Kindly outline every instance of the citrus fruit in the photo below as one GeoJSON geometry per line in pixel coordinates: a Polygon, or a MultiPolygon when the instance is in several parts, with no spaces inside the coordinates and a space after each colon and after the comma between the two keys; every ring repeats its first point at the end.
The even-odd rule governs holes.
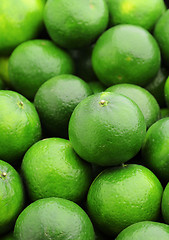
{"type": "Polygon", "coordinates": [[[7,163],[1,160],[0,161],[0,207],[0,216],[1,214],[0,222],[0,235],[5,233],[12,229],[14,225],[16,219],[22,210],[24,203],[24,192],[23,187],[20,176],[19,175],[13,167],[7,163]]]}
{"type": "Polygon", "coordinates": [[[110,236],[115,235],[122,231],[126,227],[134,223],[142,221],[157,220],[160,210],[161,199],[163,190],[161,184],[155,175],[148,169],[140,165],[131,164],[120,167],[110,168],[105,170],[95,179],[90,188],[88,193],[87,200],[87,206],[89,215],[94,223],[98,226],[101,231],[110,236]]]}
{"type": "Polygon", "coordinates": [[[0,56],[0,77],[7,86],[11,86],[9,78],[8,69],[8,67],[9,57],[4,56],[0,56]]]}
{"type": "Polygon", "coordinates": [[[13,233],[11,233],[1,238],[1,240],[14,240],[13,233]]]}
{"type": "Polygon", "coordinates": [[[160,116],[161,120],[163,118],[169,117],[169,109],[168,108],[164,108],[160,110],[160,116]]]}
{"type": "Polygon", "coordinates": [[[169,223],[169,183],[168,183],[165,188],[164,191],[162,199],[162,213],[164,220],[168,225],[169,223]]]}
{"type": "Polygon", "coordinates": [[[160,47],[162,55],[164,62],[168,67],[169,65],[169,46],[168,48],[169,42],[169,8],[160,18],[155,27],[154,31],[154,35],[160,47]]]}
{"type": "Polygon", "coordinates": [[[79,1],[75,0],[69,0],[69,2],[66,0],[48,0],[45,7],[44,16],[44,21],[49,34],[53,41],[57,44],[65,48],[77,48],[87,46],[94,42],[101,33],[106,29],[108,22],[108,9],[106,3],[102,0],[92,0],[88,1],[84,0],[79,1]]]}
{"type": "Polygon", "coordinates": [[[30,40],[20,45],[15,49],[10,57],[9,64],[9,73],[10,81],[13,87],[19,92],[32,101],[37,91],[42,84],[49,79],[57,75],[68,73],[73,73],[73,64],[72,60],[68,54],[63,50],[54,45],[55,44],[48,40],[30,40]]]}
{"type": "Polygon", "coordinates": [[[25,97],[15,92],[6,90],[0,90],[0,137],[0,159],[14,164],[18,162],[23,155],[31,145],[40,139],[41,135],[41,127],[39,118],[35,108],[32,103],[28,101],[25,97]]]}
{"type": "Polygon", "coordinates": [[[96,43],[93,51],[92,58],[92,62],[94,70],[97,76],[101,82],[108,86],[115,84],[122,83],[127,83],[136,84],[142,86],[147,85],[156,75],[160,67],[160,51],[158,46],[155,40],[151,34],[147,31],[139,26],[127,25],[119,25],[109,29],[104,33],[101,36],[96,43]],[[123,38],[126,41],[122,41],[123,38]]]}
{"type": "Polygon", "coordinates": [[[87,192],[88,189],[91,182],[91,167],[87,163],[83,161],[77,156],[72,147],[69,141],[64,139],[58,138],[51,138],[42,140],[32,146],[26,153],[23,159],[22,166],[22,173],[30,196],[33,201],[41,198],[54,197],[60,197],[74,201],[78,202],[82,200],[87,192]]]}
{"type": "Polygon", "coordinates": [[[107,89],[106,92],[113,92],[119,94],[121,94],[133,100],[138,106],[142,112],[145,119],[146,125],[148,129],[153,123],[157,121],[159,116],[160,110],[159,106],[155,98],[145,89],[139,86],[131,84],[118,84],[113,86],[112,86],[107,89]]]}
{"type": "Polygon", "coordinates": [[[169,126],[169,118],[165,118],[158,121],[150,127],[146,135],[143,145],[142,151],[142,155],[146,165],[157,175],[160,179],[168,182],[169,180],[169,150],[167,146],[168,146],[169,140],[169,134],[168,130],[169,126]]]}
{"type": "Polygon", "coordinates": [[[114,93],[105,92],[103,93],[98,93],[88,97],[79,103],[75,109],[70,119],[69,126],[69,138],[73,147],[79,156],[85,160],[99,165],[106,166],[117,165],[127,161],[136,155],[140,149],[145,136],[146,127],[144,117],[141,111],[134,102],[125,96],[114,93]]]}
{"type": "Polygon", "coordinates": [[[70,53],[72,57],[73,58],[75,63],[75,67],[76,75],[78,76],[87,82],[93,81],[97,81],[97,78],[95,73],[94,72],[92,65],[91,57],[92,57],[93,46],[90,46],[88,47],[76,50],[70,50],[70,53]]]}
{"type": "Polygon", "coordinates": [[[35,97],[35,106],[38,112],[43,126],[47,133],[52,136],[67,137],[68,133],[68,125],[70,117],[74,109],[78,104],[81,101],[88,96],[92,94],[91,90],[87,83],[81,79],[75,76],[68,74],[64,74],[66,75],[61,75],[54,77],[43,84],[39,89],[35,97]]]}
{"type": "Polygon", "coordinates": [[[92,81],[88,83],[93,93],[94,94],[99,93],[104,91],[106,87],[104,85],[97,81],[92,81]]]}
{"type": "Polygon", "coordinates": [[[169,108],[169,77],[168,77],[165,83],[164,89],[165,99],[167,105],[169,108]]]}
{"type": "Polygon", "coordinates": [[[144,1],[140,0],[134,1],[136,0],[108,0],[108,3],[110,15],[110,21],[111,25],[124,24],[128,24],[137,25],[142,27],[148,30],[152,29],[159,18],[166,10],[166,8],[165,4],[163,0],[148,0],[144,1]]]}
{"type": "Polygon", "coordinates": [[[85,212],[77,205],[69,200],[58,198],[49,198],[45,199],[42,199],[35,202],[30,205],[21,213],[16,222],[14,232],[14,236],[16,240],[29,240],[27,239],[42,240],[40,239],[47,240],[55,239],[62,240],[66,239],[73,240],[94,240],[94,232],[92,224],[89,218],[85,212]]]}
{"type": "Polygon", "coordinates": [[[160,69],[157,75],[152,82],[149,83],[146,87],[147,90],[154,96],[161,107],[164,107],[165,105],[164,88],[165,83],[168,76],[168,71],[164,68],[160,68],[160,69]]]}
{"type": "Polygon", "coordinates": [[[41,29],[43,24],[43,17],[44,1],[42,0],[15,0],[15,2],[12,0],[1,0],[0,3],[0,36],[1,34],[0,43],[0,53],[3,54],[11,53],[14,48],[21,43],[28,40],[36,37],[41,29]]]}
{"type": "Polygon", "coordinates": [[[169,226],[166,224],[155,222],[149,221],[146,221],[142,222],[136,223],[128,227],[121,232],[116,239],[117,240],[152,240],[160,240],[158,239],[168,240],[169,238],[169,226]]]}

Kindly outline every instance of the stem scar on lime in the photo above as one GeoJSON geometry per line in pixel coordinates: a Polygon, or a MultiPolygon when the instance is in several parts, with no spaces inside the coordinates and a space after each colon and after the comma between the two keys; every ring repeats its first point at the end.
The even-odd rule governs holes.
{"type": "Polygon", "coordinates": [[[103,100],[102,100],[98,103],[102,106],[107,106],[108,102],[109,101],[103,100]]]}
{"type": "Polygon", "coordinates": [[[23,108],[24,105],[22,101],[21,100],[18,104],[19,107],[22,108],[23,108]]]}

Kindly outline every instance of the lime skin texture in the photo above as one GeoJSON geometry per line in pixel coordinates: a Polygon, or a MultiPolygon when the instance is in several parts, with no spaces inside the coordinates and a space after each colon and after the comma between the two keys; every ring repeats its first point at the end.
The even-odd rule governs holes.
{"type": "Polygon", "coordinates": [[[79,103],[75,109],[70,119],[69,126],[69,139],[74,149],[81,158],[89,162],[104,166],[108,166],[117,165],[127,161],[136,155],[140,149],[146,132],[146,126],[143,114],[136,104],[133,101],[126,97],[115,93],[103,92],[88,97],[79,103]]]}
{"type": "Polygon", "coordinates": [[[23,159],[21,167],[21,171],[31,200],[34,201],[38,199],[52,197],[59,197],[78,202],[82,201],[86,194],[91,183],[92,179],[92,175],[91,166],[87,163],[80,159],[73,149],[69,141],[64,139],[58,138],[48,138],[38,142],[31,147],[26,153],[23,159]]]}
{"type": "Polygon", "coordinates": [[[0,42],[0,54],[2,55],[6,54],[7,55],[11,53],[14,49],[16,47],[23,42],[24,42],[30,39],[35,38],[37,37],[43,26],[43,19],[44,1],[42,0],[16,0],[15,3],[11,0],[5,1],[7,0],[1,0],[0,3],[0,31],[1,35],[0,42]]]}
{"type": "Polygon", "coordinates": [[[72,60],[68,53],[56,46],[52,41],[46,40],[31,40],[26,42],[25,42],[20,45],[15,49],[10,57],[9,62],[9,75],[10,81],[14,89],[24,95],[27,99],[33,100],[36,93],[40,86],[46,81],[55,76],[62,74],[72,74],[74,70],[74,65],[72,60]]]}
{"type": "Polygon", "coordinates": [[[140,222],[132,225],[123,230],[118,236],[115,240],[157,240],[161,239],[164,240],[168,240],[169,238],[169,226],[166,224],[157,222],[147,221],[143,221],[145,222],[140,222]]]}
{"type": "Polygon", "coordinates": [[[86,82],[79,78],[73,75],[65,74],[54,77],[46,82],[41,86],[36,94],[34,101],[37,110],[43,127],[48,136],[60,137],[67,138],[68,136],[68,126],[69,120],[74,109],[80,102],[88,96],[92,94],[92,91],[86,82]]]}
{"type": "Polygon", "coordinates": [[[154,36],[158,43],[160,47],[162,56],[163,57],[163,61],[166,66],[169,66],[169,8],[160,18],[156,25],[154,29],[154,36]]]}
{"type": "Polygon", "coordinates": [[[131,84],[117,84],[113,86],[108,88],[106,91],[107,92],[115,92],[113,93],[121,94],[129,98],[135,102],[138,106],[142,112],[144,116],[146,124],[147,129],[148,128],[155,122],[159,119],[160,109],[158,104],[155,98],[145,89],[139,86],[131,84]]]}
{"type": "Polygon", "coordinates": [[[156,41],[150,33],[146,30],[141,27],[132,25],[118,25],[105,31],[97,41],[93,51],[92,58],[92,62],[94,70],[98,78],[101,82],[107,86],[109,86],[120,83],[129,83],[138,85],[145,86],[155,77],[159,70],[161,61],[160,50],[156,41]],[[126,41],[122,41],[123,38],[126,41]]]}
{"type": "Polygon", "coordinates": [[[110,24],[111,26],[119,24],[128,24],[137,25],[142,27],[148,30],[152,30],[155,24],[163,13],[166,11],[166,7],[164,1],[162,0],[148,0],[144,1],[140,0],[134,1],[136,0],[107,0],[109,9],[110,17],[110,24]]]}
{"type": "Polygon", "coordinates": [[[166,182],[166,184],[169,180],[169,148],[168,150],[169,135],[168,131],[169,125],[169,119],[168,117],[160,120],[153,124],[149,129],[146,134],[145,140],[144,140],[142,148],[142,155],[144,163],[149,168],[157,175],[160,180],[166,182]]]}
{"type": "Polygon", "coordinates": [[[104,0],[93,0],[89,1],[83,0],[79,1],[73,0],[48,0],[44,12],[44,19],[45,25],[50,36],[53,41],[58,45],[62,47],[70,49],[74,49],[83,47],[88,46],[95,41],[98,37],[106,28],[108,23],[109,15],[107,6],[104,0]]]}
{"type": "Polygon", "coordinates": [[[78,240],[94,240],[94,232],[92,224],[89,218],[85,212],[77,205],[69,200],[58,198],[45,198],[47,199],[42,199],[35,202],[30,205],[21,213],[16,222],[14,232],[14,236],[16,240],[26,240],[30,239],[39,240],[49,240],[53,239],[62,240],[68,239],[73,240],[77,239],[78,240]]]}
{"type": "Polygon", "coordinates": [[[7,233],[12,230],[13,227],[18,216],[22,210],[24,206],[24,190],[22,182],[20,177],[16,170],[9,164],[1,160],[0,161],[0,190],[1,188],[0,195],[0,216],[1,214],[0,223],[0,235],[7,233]]]}
{"type": "Polygon", "coordinates": [[[5,90],[0,90],[0,136],[0,159],[8,162],[11,164],[16,164],[20,161],[27,149],[41,138],[41,126],[39,117],[33,104],[24,97],[18,93],[13,91],[5,90]]]}
{"type": "Polygon", "coordinates": [[[164,191],[162,199],[162,208],[161,206],[162,211],[162,215],[165,222],[165,223],[169,224],[169,183],[168,183],[165,188],[164,191]]]}
{"type": "Polygon", "coordinates": [[[132,224],[142,221],[157,221],[159,216],[160,210],[161,201],[163,189],[161,183],[153,173],[148,169],[140,165],[130,164],[119,167],[106,169],[100,174],[96,178],[93,182],[89,190],[87,198],[87,207],[89,215],[98,228],[105,234],[111,236],[115,236],[121,232],[124,229],[132,224]]]}

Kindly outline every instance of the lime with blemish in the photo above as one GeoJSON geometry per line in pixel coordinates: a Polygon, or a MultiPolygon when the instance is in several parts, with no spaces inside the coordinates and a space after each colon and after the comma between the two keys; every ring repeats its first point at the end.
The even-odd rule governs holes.
{"type": "MultiPolygon", "coordinates": [[[[7,163],[1,160],[0,161],[0,207],[0,235],[5,233],[12,229],[16,220],[16,219],[22,210],[24,203],[24,192],[22,183],[21,179],[19,175],[13,167],[7,163]]],[[[3,239],[7,239],[9,238],[5,238],[3,239]]]]}
{"type": "Polygon", "coordinates": [[[146,133],[146,126],[143,114],[137,105],[130,99],[119,94],[107,92],[103,92],[88,97],[79,103],[75,109],[70,119],[69,126],[69,138],[73,147],[79,156],[85,160],[99,165],[106,166],[117,165],[127,161],[136,155],[140,149],[146,133]]]}
{"type": "Polygon", "coordinates": [[[93,51],[92,58],[92,62],[94,70],[96,74],[100,81],[107,86],[120,83],[129,83],[138,85],[143,86],[147,85],[156,75],[159,70],[161,61],[160,52],[157,42],[149,32],[141,27],[137,26],[129,25],[119,25],[109,29],[103,33],[96,43],[93,51]]]}
{"type": "Polygon", "coordinates": [[[19,94],[13,91],[4,90],[0,90],[0,136],[0,159],[8,162],[14,164],[20,161],[20,159],[24,154],[30,146],[40,139],[41,135],[41,127],[39,117],[33,104],[26,99],[26,98],[19,94]]]}

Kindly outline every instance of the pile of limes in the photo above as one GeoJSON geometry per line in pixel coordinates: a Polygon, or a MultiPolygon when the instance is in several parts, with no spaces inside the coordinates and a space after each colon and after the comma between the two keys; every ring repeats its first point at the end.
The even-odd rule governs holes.
{"type": "Polygon", "coordinates": [[[163,0],[16,0],[0,0],[0,240],[169,240],[169,77],[169,8],[163,0]]]}

